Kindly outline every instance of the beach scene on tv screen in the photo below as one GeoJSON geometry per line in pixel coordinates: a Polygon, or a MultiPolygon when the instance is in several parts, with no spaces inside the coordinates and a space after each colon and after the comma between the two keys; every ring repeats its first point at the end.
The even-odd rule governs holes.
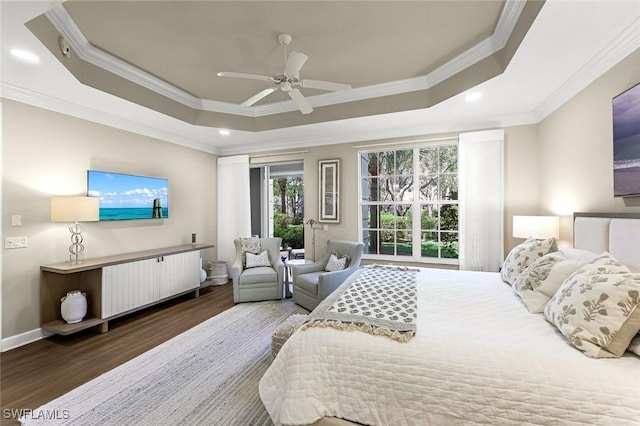
{"type": "Polygon", "coordinates": [[[88,171],[88,196],[100,198],[99,211],[100,221],[168,218],[168,179],[103,172],[88,171]]]}
{"type": "Polygon", "coordinates": [[[640,194],[640,84],[619,95],[613,99],[613,128],[614,150],[614,195],[619,196],[640,194]]]}

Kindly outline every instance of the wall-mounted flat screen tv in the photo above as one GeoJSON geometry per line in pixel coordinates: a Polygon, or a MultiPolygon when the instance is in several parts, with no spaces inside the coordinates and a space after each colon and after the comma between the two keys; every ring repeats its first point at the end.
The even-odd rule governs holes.
{"type": "Polygon", "coordinates": [[[640,195],[640,83],[633,87],[613,98],[612,106],[613,112],[613,122],[614,196],[621,196],[640,195]]]}
{"type": "Polygon", "coordinates": [[[164,178],[125,174],[101,171],[88,170],[87,177],[88,196],[100,198],[99,213],[100,221],[126,220],[137,219],[159,219],[168,218],[169,214],[168,203],[168,179],[164,178]]]}

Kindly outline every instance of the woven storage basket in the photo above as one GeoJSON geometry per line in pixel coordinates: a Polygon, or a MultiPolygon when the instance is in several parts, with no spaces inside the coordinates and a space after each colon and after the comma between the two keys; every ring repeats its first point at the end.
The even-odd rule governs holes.
{"type": "Polygon", "coordinates": [[[227,271],[227,266],[226,262],[222,261],[208,261],[209,269],[209,276],[212,280],[212,285],[218,285],[227,284],[229,277],[227,271]]]}

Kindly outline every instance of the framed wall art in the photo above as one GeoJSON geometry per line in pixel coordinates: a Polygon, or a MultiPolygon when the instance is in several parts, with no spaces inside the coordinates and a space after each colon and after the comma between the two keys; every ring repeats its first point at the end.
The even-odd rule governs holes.
{"type": "Polygon", "coordinates": [[[334,159],[332,160],[319,160],[319,222],[324,223],[339,223],[339,171],[340,159],[334,159]]]}

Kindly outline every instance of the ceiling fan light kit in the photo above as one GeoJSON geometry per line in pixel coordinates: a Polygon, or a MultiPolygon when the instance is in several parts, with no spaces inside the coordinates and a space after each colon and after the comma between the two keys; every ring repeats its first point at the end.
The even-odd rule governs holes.
{"type": "Polygon", "coordinates": [[[308,56],[300,52],[292,51],[287,57],[287,48],[292,40],[292,36],[288,34],[279,34],[277,38],[278,42],[284,47],[284,52],[285,62],[283,72],[272,77],[255,74],[251,74],[234,72],[218,72],[217,75],[221,77],[242,78],[263,81],[267,81],[276,84],[273,86],[260,92],[240,104],[247,107],[253,105],[275,91],[279,90],[288,94],[289,96],[303,114],[311,113],[313,109],[307,100],[297,87],[307,88],[330,91],[339,91],[351,89],[349,84],[340,83],[317,80],[304,80],[300,78],[300,71],[308,59],[308,56]]]}

